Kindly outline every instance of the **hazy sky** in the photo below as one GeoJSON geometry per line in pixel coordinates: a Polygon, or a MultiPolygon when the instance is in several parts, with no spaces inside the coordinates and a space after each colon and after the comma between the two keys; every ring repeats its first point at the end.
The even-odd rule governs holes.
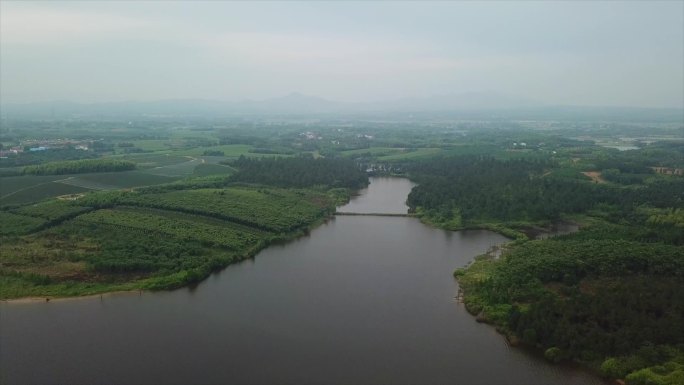
{"type": "Polygon", "coordinates": [[[300,2],[192,2],[168,1],[18,2],[1,0],[0,5],[0,96],[3,102],[66,100],[88,102],[190,98],[229,100],[258,99],[281,96],[295,91],[341,101],[368,101],[464,92],[494,92],[551,104],[684,107],[684,1],[532,2],[300,2]]]}

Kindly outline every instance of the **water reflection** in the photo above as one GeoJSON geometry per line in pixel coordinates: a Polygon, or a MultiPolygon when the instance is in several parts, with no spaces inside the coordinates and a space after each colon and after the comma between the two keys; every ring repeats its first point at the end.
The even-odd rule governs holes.
{"type": "MultiPolygon", "coordinates": [[[[263,384],[418,384],[437,383],[492,384],[600,384],[600,380],[573,368],[553,366],[521,349],[510,349],[504,338],[488,325],[479,324],[454,299],[458,289],[451,272],[492,246],[506,241],[504,237],[486,230],[451,232],[429,228],[412,217],[341,216],[313,230],[310,235],[264,250],[253,260],[244,261],[212,276],[194,288],[168,292],[119,294],[94,298],[31,304],[0,304],[0,383],[69,383],[164,384],[210,383],[263,384]]],[[[361,197],[351,203],[357,208],[395,210],[407,195],[411,185],[404,180],[374,178],[367,196],[375,196],[374,189],[379,188],[385,201],[381,207],[369,206],[361,197]]]]}

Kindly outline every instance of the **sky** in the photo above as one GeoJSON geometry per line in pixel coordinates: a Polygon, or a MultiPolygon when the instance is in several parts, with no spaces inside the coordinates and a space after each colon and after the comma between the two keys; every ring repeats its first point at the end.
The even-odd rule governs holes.
{"type": "Polygon", "coordinates": [[[684,107],[684,1],[575,1],[487,2],[456,1],[424,2],[294,1],[272,2],[211,1],[205,2],[161,1],[23,2],[2,0],[0,4],[0,103],[18,103],[61,100],[81,102],[144,101],[166,99],[210,99],[231,101],[279,97],[295,91],[336,101],[363,102],[475,92],[495,93],[551,105],[684,107]]]}

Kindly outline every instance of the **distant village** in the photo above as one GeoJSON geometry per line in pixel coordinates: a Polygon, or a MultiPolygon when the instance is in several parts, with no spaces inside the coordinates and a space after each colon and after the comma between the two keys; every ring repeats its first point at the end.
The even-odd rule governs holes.
{"type": "Polygon", "coordinates": [[[29,140],[23,141],[18,145],[7,148],[0,149],[0,158],[7,158],[10,156],[16,156],[24,152],[36,152],[45,151],[49,149],[73,149],[87,151],[92,148],[93,140],[79,140],[66,138],[64,139],[36,140],[29,140]]]}

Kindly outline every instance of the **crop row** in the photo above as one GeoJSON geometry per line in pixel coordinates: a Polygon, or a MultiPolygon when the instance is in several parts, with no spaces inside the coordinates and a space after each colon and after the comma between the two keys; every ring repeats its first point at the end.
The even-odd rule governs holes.
{"type": "Polygon", "coordinates": [[[4,212],[0,212],[0,235],[16,235],[28,233],[40,227],[46,222],[44,219],[23,215],[2,211],[4,212]]]}
{"type": "Polygon", "coordinates": [[[90,208],[75,205],[68,201],[54,199],[35,204],[22,206],[12,211],[18,214],[45,219],[51,221],[67,217],[72,217],[78,214],[89,210],[90,208]]]}
{"type": "Polygon", "coordinates": [[[76,220],[81,222],[111,225],[152,233],[163,234],[183,240],[196,240],[206,244],[219,246],[235,250],[245,249],[257,243],[260,238],[253,234],[238,230],[232,227],[218,226],[191,220],[173,219],[158,215],[152,215],[148,213],[141,213],[128,210],[103,209],[79,216],[76,220]]]}
{"type": "Polygon", "coordinates": [[[228,189],[208,189],[184,191],[175,191],[157,194],[126,194],[119,198],[118,204],[130,205],[157,208],[210,216],[243,224],[267,231],[278,232],[289,232],[309,224],[321,216],[325,208],[316,203],[316,199],[323,203],[328,202],[325,196],[307,192],[279,190],[262,190],[232,188],[228,189]]]}

